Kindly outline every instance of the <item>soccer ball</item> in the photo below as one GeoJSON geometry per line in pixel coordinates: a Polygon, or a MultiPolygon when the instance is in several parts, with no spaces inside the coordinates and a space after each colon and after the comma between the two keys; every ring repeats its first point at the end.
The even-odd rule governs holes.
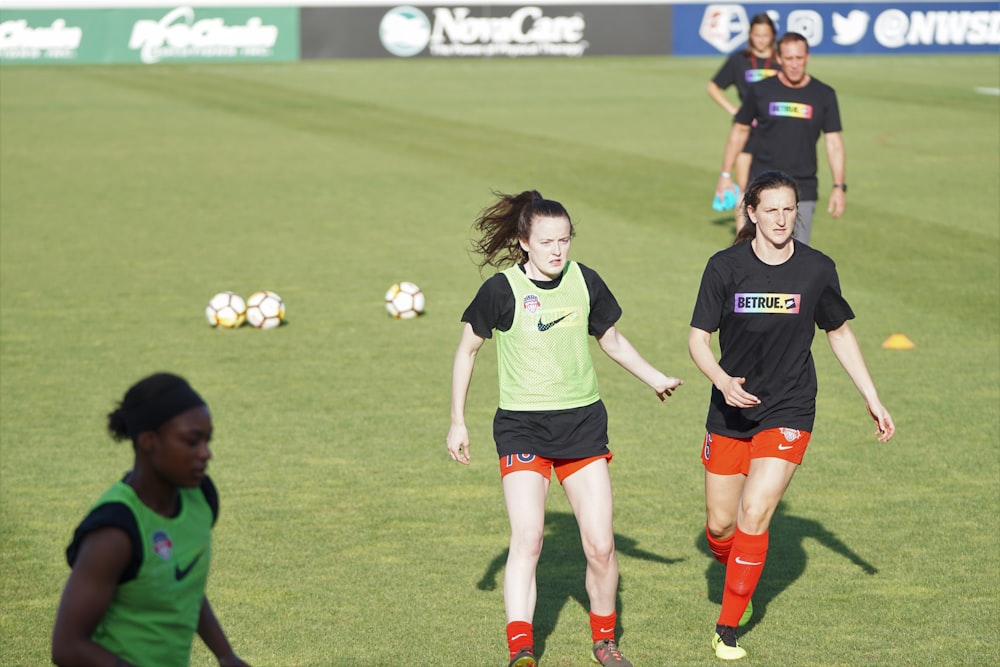
{"type": "Polygon", "coordinates": [[[251,295],[247,301],[246,319],[253,326],[260,329],[270,329],[279,326],[285,317],[285,305],[280,296],[270,291],[258,291],[251,295]]]}
{"type": "Polygon", "coordinates": [[[217,294],[210,300],[205,310],[206,318],[211,326],[232,329],[237,328],[243,324],[247,314],[247,307],[242,297],[231,291],[225,291],[217,294]]]}
{"type": "Polygon", "coordinates": [[[403,319],[409,319],[414,318],[423,313],[425,304],[425,299],[424,295],[418,286],[411,282],[401,282],[392,285],[385,294],[385,305],[389,314],[396,318],[403,319]]]}

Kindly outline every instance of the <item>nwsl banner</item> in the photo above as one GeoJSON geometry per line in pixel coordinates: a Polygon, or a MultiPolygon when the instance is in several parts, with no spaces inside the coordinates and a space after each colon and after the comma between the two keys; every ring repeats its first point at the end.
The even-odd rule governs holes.
{"type": "Polygon", "coordinates": [[[833,54],[1000,53],[1000,4],[993,2],[868,3],[708,4],[675,5],[673,9],[673,54],[697,56],[729,53],[747,44],[750,18],[759,13],[767,13],[775,23],[779,33],[798,32],[806,37],[812,53],[833,54]]]}

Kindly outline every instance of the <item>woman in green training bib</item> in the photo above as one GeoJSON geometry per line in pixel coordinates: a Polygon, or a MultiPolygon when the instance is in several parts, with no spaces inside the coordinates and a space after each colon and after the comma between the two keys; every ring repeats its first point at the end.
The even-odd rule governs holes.
{"type": "Polygon", "coordinates": [[[496,332],[499,371],[500,403],[494,419],[494,433],[511,533],[504,583],[509,667],[533,667],[536,663],[532,622],[537,594],[535,572],[543,541],[546,498],[553,469],[564,489],[578,523],[587,563],[586,585],[589,601],[593,659],[604,666],[631,667],[615,643],[618,566],[615,557],[606,409],[599,396],[596,377],[589,350],[589,335],[595,336],[603,352],[650,387],[662,401],[683,382],[652,367],[614,326],[623,312],[605,283],[593,269],[567,259],[574,230],[569,214],[559,202],[543,198],[536,190],[513,195],[498,194],[498,200],[478,217],[475,227],[483,234],[475,248],[482,257],[480,266],[509,267],[485,281],[462,317],[464,328],[454,359],[450,426],[446,444],[452,460],[470,464],[469,434],[465,422],[465,406],[476,356],[483,343],[496,332]]]}
{"type": "Polygon", "coordinates": [[[61,598],[52,638],[52,660],[56,665],[95,666],[179,667],[189,665],[194,633],[198,634],[217,658],[221,667],[248,667],[232,649],[205,595],[211,552],[211,531],[218,514],[218,494],[206,471],[211,454],[209,447],[213,426],[207,405],[182,377],[161,372],[139,381],[126,392],[118,408],[108,415],[108,429],[115,440],[131,439],[135,455],[133,468],[101,496],[76,530],[66,556],[72,569],[61,598]]]}

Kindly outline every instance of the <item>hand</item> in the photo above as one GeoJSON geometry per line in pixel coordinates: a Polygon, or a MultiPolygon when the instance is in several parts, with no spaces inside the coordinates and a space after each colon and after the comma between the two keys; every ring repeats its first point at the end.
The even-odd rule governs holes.
{"type": "Polygon", "coordinates": [[[834,219],[839,218],[844,213],[846,206],[846,193],[840,188],[833,188],[829,200],[828,211],[834,219]]]}
{"type": "Polygon", "coordinates": [[[669,376],[664,376],[653,386],[657,396],[662,402],[666,401],[667,397],[671,396],[673,391],[684,384],[683,380],[669,376]]]}
{"type": "Polygon", "coordinates": [[[735,377],[727,376],[728,379],[723,381],[721,385],[717,385],[725,400],[726,404],[732,407],[743,408],[753,407],[762,403],[756,396],[745,391],[743,387],[747,379],[743,377],[735,377]]]}
{"type": "Polygon", "coordinates": [[[464,424],[460,425],[452,424],[449,430],[446,440],[447,449],[451,459],[466,465],[470,464],[469,436],[467,428],[464,424]]]}
{"type": "Polygon", "coordinates": [[[727,191],[732,190],[733,186],[733,182],[731,176],[726,176],[720,175],[716,185],[715,196],[721,200],[727,191]]]}
{"type": "Polygon", "coordinates": [[[893,437],[895,430],[894,423],[891,416],[878,400],[865,403],[867,408],[876,425],[876,434],[878,442],[887,442],[893,437]]]}

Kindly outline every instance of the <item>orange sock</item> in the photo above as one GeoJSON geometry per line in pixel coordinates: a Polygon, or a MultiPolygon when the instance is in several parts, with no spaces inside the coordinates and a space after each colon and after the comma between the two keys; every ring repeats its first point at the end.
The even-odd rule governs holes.
{"type": "Polygon", "coordinates": [[[600,616],[590,612],[589,616],[592,633],[592,641],[597,642],[606,639],[614,640],[615,636],[616,620],[616,611],[607,616],[600,616]]]}
{"type": "Polygon", "coordinates": [[[735,535],[732,535],[727,538],[721,540],[712,536],[706,524],[706,530],[705,532],[709,547],[713,555],[717,561],[724,565],[728,564],[729,555],[732,548],[733,542],[735,535]]]}
{"type": "Polygon", "coordinates": [[[768,546],[768,532],[758,535],[747,534],[736,528],[732,548],[727,566],[721,613],[717,624],[736,627],[759,581],[766,558],[768,546]]]}
{"type": "Polygon", "coordinates": [[[512,621],[506,625],[507,642],[511,660],[516,653],[525,648],[533,648],[534,643],[533,638],[533,628],[531,623],[523,621],[512,621]]]}

